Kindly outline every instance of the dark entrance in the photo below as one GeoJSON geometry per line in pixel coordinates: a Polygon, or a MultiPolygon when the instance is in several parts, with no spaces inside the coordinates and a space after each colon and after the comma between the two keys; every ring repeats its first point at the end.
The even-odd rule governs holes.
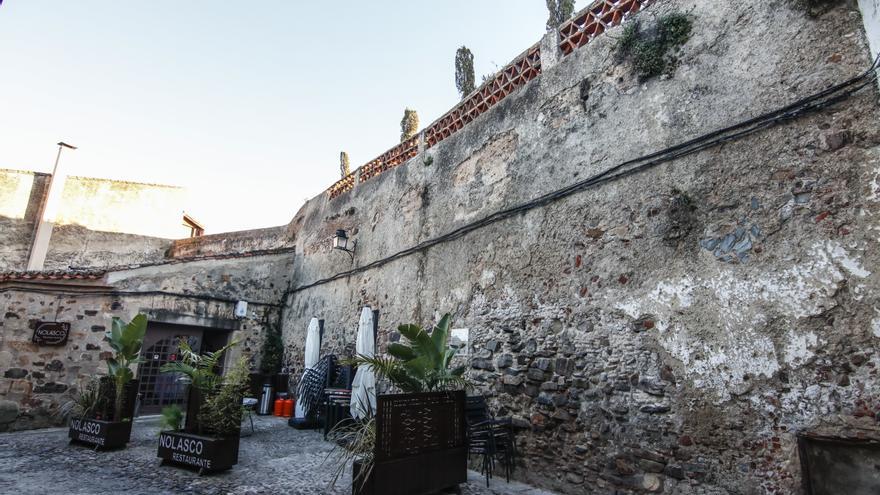
{"type": "Polygon", "coordinates": [[[155,414],[161,412],[163,407],[177,403],[183,408],[186,402],[186,384],[181,382],[178,375],[159,372],[164,364],[180,359],[179,344],[183,338],[194,351],[202,353],[217,350],[228,343],[229,331],[210,328],[150,322],[147,330],[141,355],[144,360],[138,367],[138,372],[141,414],[155,414]]]}
{"type": "Polygon", "coordinates": [[[805,492],[809,495],[877,495],[880,491],[880,439],[861,438],[856,435],[849,437],[835,437],[816,434],[803,433],[798,436],[799,453],[802,467],[805,492]]]}

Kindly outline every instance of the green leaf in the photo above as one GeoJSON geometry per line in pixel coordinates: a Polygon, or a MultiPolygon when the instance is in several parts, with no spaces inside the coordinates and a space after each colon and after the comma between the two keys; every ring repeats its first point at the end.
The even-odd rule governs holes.
{"type": "Polygon", "coordinates": [[[397,343],[392,343],[388,345],[387,350],[390,355],[396,358],[404,361],[408,361],[416,358],[417,357],[415,353],[411,347],[407,346],[397,343]]]}
{"type": "Polygon", "coordinates": [[[434,328],[431,335],[432,340],[435,347],[439,352],[443,352],[447,347],[451,317],[449,313],[446,313],[434,328]]]}

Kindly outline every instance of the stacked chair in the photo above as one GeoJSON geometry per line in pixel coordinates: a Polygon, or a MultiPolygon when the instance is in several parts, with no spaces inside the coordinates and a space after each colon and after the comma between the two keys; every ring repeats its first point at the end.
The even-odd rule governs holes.
{"type": "Polygon", "coordinates": [[[504,469],[505,476],[508,483],[515,466],[515,460],[517,453],[513,426],[510,418],[496,418],[490,413],[484,396],[471,396],[466,399],[465,412],[466,416],[468,439],[468,450],[469,456],[478,456],[481,460],[481,473],[485,475],[487,486],[495,471],[496,463],[500,463],[504,469]]]}

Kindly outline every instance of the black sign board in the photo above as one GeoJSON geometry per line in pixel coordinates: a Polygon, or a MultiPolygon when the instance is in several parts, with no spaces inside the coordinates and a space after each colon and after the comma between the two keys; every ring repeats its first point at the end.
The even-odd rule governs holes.
{"type": "Polygon", "coordinates": [[[55,346],[60,346],[66,344],[70,330],[70,323],[58,322],[48,322],[38,321],[34,328],[34,333],[32,339],[33,343],[38,345],[55,346]]]}

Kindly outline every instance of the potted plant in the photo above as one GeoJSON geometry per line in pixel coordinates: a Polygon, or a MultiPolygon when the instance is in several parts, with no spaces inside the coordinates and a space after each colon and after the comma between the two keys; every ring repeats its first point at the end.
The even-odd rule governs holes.
{"type": "Polygon", "coordinates": [[[469,384],[464,377],[465,367],[451,367],[457,349],[449,347],[450,314],[445,314],[430,333],[420,326],[412,324],[399,326],[398,330],[407,342],[389,344],[387,351],[390,357],[380,356],[370,357],[359,355],[349,361],[353,364],[370,367],[376,374],[402,393],[378,395],[376,413],[363,421],[354,421],[333,431],[338,445],[333,454],[338,464],[334,484],[351,460],[353,469],[352,488],[354,495],[419,495],[433,493],[467,481],[467,452],[464,421],[465,387],[469,384]]]}
{"type": "Polygon", "coordinates": [[[137,391],[137,381],[131,367],[140,362],[139,355],[143,342],[147,324],[147,319],[145,315],[140,314],[127,324],[118,318],[113,318],[111,330],[105,338],[115,353],[107,361],[108,375],[99,379],[90,381],[83,385],[71,401],[62,406],[62,412],[69,417],[69,437],[72,442],[83,443],[106,449],[124,447],[130,439],[137,391]]]}
{"type": "Polygon", "coordinates": [[[190,385],[185,420],[181,418],[183,412],[171,406],[162,411],[163,425],[170,429],[160,432],[158,452],[157,456],[165,462],[198,469],[199,473],[229,469],[238,461],[241,417],[243,413],[242,400],[249,385],[249,372],[246,358],[242,357],[225,375],[218,374],[220,361],[226,351],[237,343],[233,342],[219,350],[201,355],[193,351],[185,341],[180,342],[181,360],[164,365],[160,371],[180,374],[182,379],[190,385]]]}
{"type": "Polygon", "coordinates": [[[284,352],[283,342],[280,330],[275,326],[269,326],[263,341],[260,353],[259,372],[250,374],[250,397],[261,398],[263,385],[268,384],[272,385],[275,394],[288,392],[290,375],[282,371],[284,352]]]}

